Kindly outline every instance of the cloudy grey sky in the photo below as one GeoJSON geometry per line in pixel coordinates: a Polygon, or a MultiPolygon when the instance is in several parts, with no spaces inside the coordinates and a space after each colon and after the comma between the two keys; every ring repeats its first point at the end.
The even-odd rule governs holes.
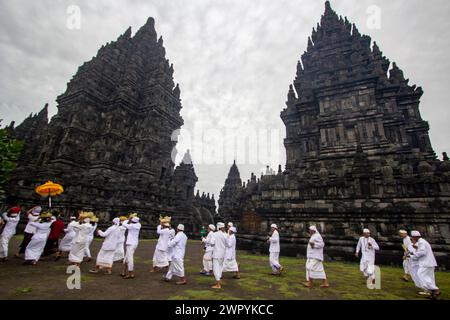
{"type": "MultiPolygon", "coordinates": [[[[102,44],[114,40],[130,26],[136,31],[151,16],[155,18],[157,31],[163,36],[168,58],[175,64],[175,81],[180,83],[184,108],[182,114],[185,124],[179,149],[193,148],[200,189],[217,195],[222,186],[233,158],[239,158],[242,179],[247,180],[252,171],[259,174],[266,164],[276,165],[285,161],[282,143],[285,133],[279,114],[285,105],[288,86],[294,79],[297,61],[306,47],[307,39],[324,10],[324,0],[153,0],[0,0],[0,117],[8,124],[12,119],[21,122],[29,113],[39,111],[46,102],[50,103],[50,111],[53,116],[56,112],[55,97],[65,91],[66,84],[82,63],[92,58],[102,44]],[[193,137],[201,128],[208,146],[221,145],[215,139],[230,132],[239,135],[258,136],[260,141],[271,141],[271,159],[249,159],[228,147],[222,153],[216,149],[200,148],[193,137]],[[81,10],[81,29],[67,29],[67,8],[76,4],[81,10]],[[268,133],[271,139],[263,138],[268,133]]],[[[437,153],[450,150],[448,97],[450,80],[450,61],[448,57],[450,46],[450,0],[333,0],[332,5],[337,12],[355,22],[362,33],[370,35],[389,59],[398,63],[412,83],[423,87],[425,92],[421,106],[422,116],[431,124],[431,139],[437,153]],[[374,5],[381,9],[380,29],[367,24],[372,16],[366,11],[374,5]]]]}

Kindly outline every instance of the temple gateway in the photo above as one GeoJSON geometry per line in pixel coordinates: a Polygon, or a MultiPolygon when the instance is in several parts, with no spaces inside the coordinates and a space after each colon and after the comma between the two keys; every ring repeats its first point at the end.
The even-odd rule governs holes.
{"type": "Polygon", "coordinates": [[[219,198],[219,214],[223,219],[238,223],[239,242],[243,248],[263,251],[267,249],[265,241],[272,223],[277,223],[280,229],[283,254],[305,255],[308,239],[307,228],[313,224],[318,226],[327,244],[325,252],[332,259],[352,258],[356,242],[364,227],[368,227],[381,246],[378,263],[398,260],[401,249],[397,235],[399,229],[417,229],[431,242],[440,265],[450,266],[450,223],[450,161],[445,153],[441,162],[437,159],[428,135],[429,125],[420,115],[419,105],[423,90],[415,85],[410,85],[400,68],[385,57],[376,43],[372,44],[369,36],[361,35],[356,26],[338,15],[326,1],[324,14],[308,41],[307,49],[298,63],[296,78],[288,91],[286,107],[281,114],[286,130],[285,146],[287,156],[286,171],[257,178],[253,173],[249,181],[242,183],[237,165],[233,164],[219,198]]]}

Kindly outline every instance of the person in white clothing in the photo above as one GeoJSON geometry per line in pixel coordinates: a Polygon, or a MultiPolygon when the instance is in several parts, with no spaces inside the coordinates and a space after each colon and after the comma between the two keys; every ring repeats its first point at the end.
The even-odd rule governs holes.
{"type": "Polygon", "coordinates": [[[168,268],[169,264],[168,255],[167,257],[168,246],[170,239],[171,233],[170,228],[170,224],[166,222],[161,222],[157,229],[157,233],[159,237],[155,250],[153,257],[153,267],[149,272],[155,272],[160,269],[168,268]]]}
{"type": "Polygon", "coordinates": [[[73,230],[75,231],[75,235],[71,249],[69,253],[69,261],[74,265],[79,267],[83,261],[85,255],[86,249],[88,242],[88,236],[93,227],[91,224],[91,218],[84,218],[82,215],[81,218],[82,220],[73,226],[73,230]]]}
{"type": "Polygon", "coordinates": [[[440,295],[440,291],[436,284],[435,279],[435,268],[437,267],[437,263],[430,244],[426,240],[422,238],[420,233],[418,231],[414,231],[410,234],[412,235],[411,239],[414,246],[417,248],[413,255],[411,255],[410,259],[418,264],[417,276],[419,280],[420,288],[431,294],[428,296],[432,299],[436,299],[440,295]]]}
{"type": "Polygon", "coordinates": [[[29,244],[27,245],[25,253],[25,264],[36,265],[40,259],[43,252],[49,235],[51,230],[51,226],[54,222],[57,219],[53,217],[51,213],[42,213],[40,217],[39,221],[33,222],[32,221],[30,225],[36,230],[29,244]]]}
{"type": "MultiPolygon", "coordinates": [[[[168,246],[167,251],[167,257],[169,264],[170,265],[172,261],[173,255],[173,247],[168,246]]],[[[169,237],[169,243],[175,238],[176,234],[175,228],[169,227],[170,232],[169,237]]]]}
{"type": "Polygon", "coordinates": [[[376,252],[380,249],[376,241],[371,236],[370,229],[363,229],[363,236],[359,240],[356,249],[355,256],[358,258],[361,251],[360,270],[368,280],[375,284],[375,256],[376,252]]]}
{"type": "Polygon", "coordinates": [[[121,275],[124,279],[135,279],[134,266],[134,254],[138,246],[139,242],[139,234],[141,229],[141,225],[140,220],[136,215],[132,215],[129,220],[125,221],[122,225],[128,230],[128,233],[126,243],[126,249],[124,263],[124,267],[123,271],[121,275]]]}
{"type": "Polygon", "coordinates": [[[213,251],[212,255],[213,259],[213,271],[216,283],[212,288],[215,289],[222,289],[221,282],[222,274],[223,270],[223,266],[225,255],[227,240],[227,235],[225,232],[225,224],[221,222],[217,224],[217,230],[214,234],[211,245],[213,246],[213,251]]]}
{"type": "Polygon", "coordinates": [[[236,259],[236,239],[235,234],[237,233],[237,229],[233,226],[228,228],[228,235],[226,245],[226,250],[225,254],[223,272],[233,272],[235,273],[233,277],[235,279],[240,279],[241,277],[240,278],[239,266],[236,259]]]}
{"type": "Polygon", "coordinates": [[[16,229],[18,224],[20,220],[20,215],[21,209],[17,206],[8,210],[8,212],[3,213],[2,217],[4,221],[5,225],[3,226],[3,230],[0,236],[0,262],[4,262],[8,260],[8,255],[9,243],[11,239],[16,233],[16,229]]]}
{"type": "Polygon", "coordinates": [[[106,269],[105,274],[110,275],[112,274],[112,268],[114,260],[114,255],[117,249],[117,246],[120,239],[121,234],[120,225],[120,218],[114,218],[111,226],[104,232],[98,229],[97,233],[100,237],[105,238],[96,260],[96,266],[94,270],[90,270],[90,274],[91,273],[97,274],[101,269],[106,269]]]}
{"type": "Polygon", "coordinates": [[[303,285],[308,288],[313,288],[313,280],[316,279],[322,280],[321,288],[328,288],[329,286],[323,264],[324,257],[323,255],[323,251],[325,244],[322,237],[318,231],[316,226],[310,226],[309,231],[311,237],[310,238],[307,248],[306,276],[307,282],[303,285]]]}
{"type": "Polygon", "coordinates": [[[206,238],[202,238],[202,242],[205,248],[205,250],[203,258],[203,270],[200,271],[200,274],[207,276],[211,276],[213,269],[213,260],[212,256],[214,247],[213,246],[213,239],[216,228],[212,223],[208,228],[209,232],[206,238]]]}
{"type": "Polygon", "coordinates": [[[410,256],[409,252],[413,252],[412,243],[410,238],[406,230],[399,230],[399,235],[402,239],[402,246],[404,254],[403,255],[403,264],[404,274],[402,278],[402,280],[406,281],[406,282],[410,281],[411,277],[410,256]]]}
{"type": "Polygon", "coordinates": [[[127,220],[128,220],[128,218],[124,216],[123,216],[119,218],[120,220],[120,225],[119,227],[120,231],[120,235],[119,237],[117,246],[113,259],[114,262],[123,261],[125,257],[125,251],[126,231],[127,229],[123,226],[123,222],[127,220]]]}
{"type": "Polygon", "coordinates": [[[165,281],[170,281],[175,275],[181,279],[175,284],[180,285],[186,285],[187,283],[184,267],[184,260],[187,241],[188,237],[184,234],[185,229],[184,225],[180,224],[177,228],[177,233],[175,237],[169,242],[168,246],[173,249],[172,263],[170,264],[169,269],[167,273],[164,278],[165,281]]]}
{"type": "Polygon", "coordinates": [[[284,269],[282,265],[281,265],[279,261],[280,249],[280,239],[278,230],[278,226],[276,224],[272,224],[271,227],[271,234],[268,239],[267,241],[270,245],[269,249],[270,259],[270,265],[272,269],[272,275],[281,275],[284,269]]]}
{"type": "Polygon", "coordinates": [[[91,222],[92,228],[89,233],[87,239],[87,243],[85,251],[85,257],[87,258],[86,261],[89,262],[92,260],[92,257],[90,249],[92,243],[94,239],[95,231],[97,230],[98,224],[98,218],[96,217],[91,217],[91,222]]]}
{"type": "Polygon", "coordinates": [[[24,231],[24,236],[22,241],[19,247],[19,251],[16,253],[15,257],[20,258],[22,254],[25,254],[25,251],[33,236],[36,232],[36,228],[31,226],[31,223],[39,221],[41,212],[42,212],[42,208],[40,206],[36,206],[27,211],[27,217],[28,221],[26,227],[24,231]]]}
{"type": "Polygon", "coordinates": [[[57,254],[56,255],[55,259],[56,261],[60,259],[63,253],[67,252],[66,253],[70,252],[76,233],[74,229],[75,224],[77,224],[76,218],[77,217],[74,216],[70,217],[70,223],[68,224],[66,229],[64,229],[65,234],[59,245],[57,254]]]}

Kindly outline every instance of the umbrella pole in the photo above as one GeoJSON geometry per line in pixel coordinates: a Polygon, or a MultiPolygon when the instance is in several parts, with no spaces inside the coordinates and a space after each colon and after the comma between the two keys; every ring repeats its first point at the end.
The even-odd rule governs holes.
{"type": "Polygon", "coordinates": [[[51,197],[52,196],[49,196],[49,206],[50,210],[52,206],[51,197]]]}

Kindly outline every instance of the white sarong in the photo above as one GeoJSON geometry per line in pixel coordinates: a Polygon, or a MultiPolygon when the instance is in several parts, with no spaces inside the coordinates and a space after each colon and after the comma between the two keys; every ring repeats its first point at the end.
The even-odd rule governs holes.
{"type": "Polygon", "coordinates": [[[203,267],[204,271],[209,272],[210,272],[213,270],[213,266],[212,251],[208,251],[210,252],[205,252],[204,256],[203,257],[203,267]]]}
{"type": "Polygon", "coordinates": [[[79,263],[83,262],[84,257],[87,244],[87,242],[81,243],[75,243],[73,244],[69,254],[69,261],[73,263],[79,263]]]}
{"type": "Polygon", "coordinates": [[[156,249],[153,257],[153,267],[162,268],[168,267],[169,265],[169,261],[167,256],[167,252],[156,249]]]}
{"type": "Polygon", "coordinates": [[[270,252],[270,264],[273,272],[278,272],[281,267],[280,263],[279,262],[279,252],[270,252]]]}
{"type": "Polygon", "coordinates": [[[222,259],[215,259],[214,257],[213,262],[213,270],[214,276],[216,281],[220,281],[222,277],[223,267],[224,261],[223,257],[222,259]]]}
{"type": "Polygon", "coordinates": [[[236,259],[229,259],[231,260],[225,259],[224,261],[223,268],[223,272],[237,272],[239,271],[239,267],[237,262],[236,259]]]}
{"type": "Polygon", "coordinates": [[[114,254],[114,256],[113,261],[115,262],[123,260],[125,257],[125,255],[124,242],[120,242],[122,243],[119,243],[117,248],[114,254]]]}
{"type": "Polygon", "coordinates": [[[7,258],[8,256],[8,249],[10,240],[13,236],[12,234],[10,235],[4,235],[2,234],[0,238],[0,258],[7,258]]]}
{"type": "Polygon", "coordinates": [[[59,251],[62,252],[70,252],[73,244],[73,241],[75,234],[74,232],[68,232],[61,241],[59,245],[59,251]]]}
{"type": "Polygon", "coordinates": [[[31,240],[29,244],[27,245],[25,253],[25,260],[28,261],[38,261],[40,258],[44,250],[46,244],[47,238],[45,237],[34,235],[31,240]]]}
{"type": "Polygon", "coordinates": [[[326,274],[324,270],[323,263],[323,262],[317,259],[309,258],[306,263],[306,277],[307,281],[313,280],[314,279],[318,279],[325,280],[326,278],[326,274]]]}
{"type": "Polygon", "coordinates": [[[375,271],[375,265],[373,261],[369,261],[369,259],[362,258],[360,262],[360,271],[363,272],[365,277],[371,277],[374,275],[375,271]]]}
{"type": "Polygon", "coordinates": [[[113,264],[113,260],[115,252],[115,250],[105,250],[101,249],[97,256],[96,265],[99,266],[109,268],[111,268],[113,264]]]}
{"type": "Polygon", "coordinates": [[[435,268],[433,267],[421,267],[419,266],[417,273],[417,277],[418,277],[420,282],[421,288],[426,290],[429,291],[433,291],[438,290],[440,289],[436,286],[435,279],[435,268]]]}
{"type": "Polygon", "coordinates": [[[167,280],[171,280],[173,276],[176,276],[182,278],[185,276],[184,265],[184,260],[182,259],[172,258],[172,262],[170,265],[169,270],[166,276],[167,280]]]}

